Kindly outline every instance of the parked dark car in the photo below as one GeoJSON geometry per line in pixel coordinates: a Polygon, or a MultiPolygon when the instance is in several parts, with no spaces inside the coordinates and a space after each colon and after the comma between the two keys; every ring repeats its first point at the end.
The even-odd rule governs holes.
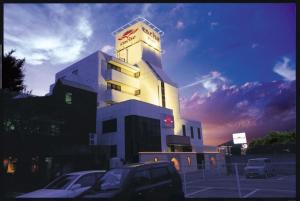
{"type": "Polygon", "coordinates": [[[153,162],[149,163],[142,163],[127,165],[122,167],[109,170],[92,188],[81,195],[80,198],[100,198],[112,200],[133,201],[140,201],[177,200],[184,200],[184,194],[182,188],[182,184],[180,175],[171,163],[165,162],[153,162]]]}
{"type": "Polygon", "coordinates": [[[246,178],[257,177],[268,178],[266,177],[274,176],[275,174],[275,170],[269,158],[256,158],[254,159],[249,159],[246,167],[244,168],[245,172],[246,178]]]}

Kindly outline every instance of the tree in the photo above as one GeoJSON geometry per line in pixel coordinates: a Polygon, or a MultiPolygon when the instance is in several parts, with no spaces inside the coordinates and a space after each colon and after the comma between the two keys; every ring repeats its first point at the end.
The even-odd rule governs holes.
{"type": "Polygon", "coordinates": [[[24,84],[24,76],[23,69],[24,71],[25,58],[21,59],[18,59],[12,55],[15,51],[16,50],[11,50],[11,51],[5,54],[3,60],[3,86],[1,86],[5,89],[8,89],[9,91],[20,92],[25,90],[27,88],[24,84]]]}

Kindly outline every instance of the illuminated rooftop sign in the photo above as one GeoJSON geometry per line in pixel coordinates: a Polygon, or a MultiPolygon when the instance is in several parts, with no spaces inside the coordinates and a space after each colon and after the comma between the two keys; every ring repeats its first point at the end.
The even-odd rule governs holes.
{"type": "Polygon", "coordinates": [[[247,143],[246,136],[246,134],[244,133],[234,133],[233,135],[232,133],[233,139],[233,143],[236,144],[243,144],[247,143]]]}

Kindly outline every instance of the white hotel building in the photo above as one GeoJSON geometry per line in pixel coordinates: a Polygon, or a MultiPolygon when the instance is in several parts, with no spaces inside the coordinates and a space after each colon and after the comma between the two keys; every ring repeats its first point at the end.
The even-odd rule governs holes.
{"type": "Polygon", "coordinates": [[[164,72],[161,60],[161,38],[164,33],[148,21],[143,18],[137,18],[113,32],[115,39],[115,56],[108,55],[100,51],[97,51],[57,73],[55,79],[63,79],[73,81],[88,86],[96,91],[98,95],[97,124],[95,139],[97,145],[110,145],[116,156],[123,159],[127,162],[135,162],[149,160],[170,160],[174,161],[179,169],[184,168],[194,169],[204,160],[202,131],[200,122],[183,119],[180,114],[179,97],[177,85],[164,72]]]}

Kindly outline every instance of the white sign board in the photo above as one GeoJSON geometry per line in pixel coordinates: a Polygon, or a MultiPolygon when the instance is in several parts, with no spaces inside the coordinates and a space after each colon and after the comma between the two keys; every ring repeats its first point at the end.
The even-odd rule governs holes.
{"type": "Polygon", "coordinates": [[[246,138],[246,134],[244,133],[234,133],[233,135],[232,133],[233,139],[233,143],[236,144],[246,144],[247,142],[246,138]]]}

